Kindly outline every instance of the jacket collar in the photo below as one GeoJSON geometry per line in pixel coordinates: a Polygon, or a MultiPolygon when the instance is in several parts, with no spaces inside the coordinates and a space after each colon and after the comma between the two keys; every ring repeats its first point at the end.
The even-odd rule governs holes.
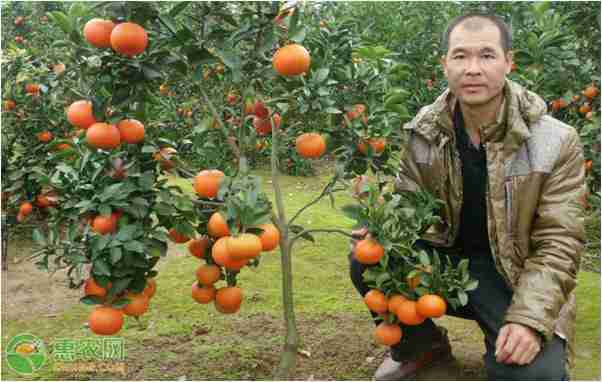
{"type": "MultiPolygon", "coordinates": [[[[531,136],[530,127],[546,113],[547,109],[545,101],[536,94],[507,79],[504,88],[504,100],[496,122],[483,128],[483,140],[491,142],[503,142],[505,152],[509,155],[517,150],[525,140],[531,136]]],[[[455,96],[448,89],[438,97],[433,104],[421,109],[415,118],[403,127],[414,131],[429,141],[433,141],[442,133],[452,136],[454,130],[452,118],[453,114],[453,109],[457,101],[455,96]]]]}

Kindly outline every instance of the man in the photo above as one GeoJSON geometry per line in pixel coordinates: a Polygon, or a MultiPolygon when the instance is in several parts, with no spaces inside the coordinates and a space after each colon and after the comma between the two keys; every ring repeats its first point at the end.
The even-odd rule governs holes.
{"type": "MultiPolygon", "coordinates": [[[[479,287],[469,293],[469,305],[449,314],[477,321],[485,336],[486,351],[484,361],[489,379],[518,380],[567,380],[574,349],[575,288],[580,254],[584,246],[583,203],[585,192],[584,158],[578,135],[574,129],[547,115],[545,102],[537,95],[506,79],[512,64],[511,35],[505,23],[495,15],[469,14],[452,20],[442,40],[444,56],[441,62],[450,87],[434,103],[421,109],[417,116],[403,128],[410,132],[396,182],[398,192],[424,189],[443,201],[444,205],[439,212],[443,222],[429,228],[418,245],[428,250],[434,248],[458,261],[462,256],[470,259],[469,271],[479,282],[479,287]]],[[[434,361],[452,356],[445,330],[428,320],[422,325],[403,328],[404,338],[394,347],[374,375],[377,380],[405,380],[434,361]]],[[[351,256],[351,279],[362,296],[368,290],[361,277],[364,267],[351,256]]]]}

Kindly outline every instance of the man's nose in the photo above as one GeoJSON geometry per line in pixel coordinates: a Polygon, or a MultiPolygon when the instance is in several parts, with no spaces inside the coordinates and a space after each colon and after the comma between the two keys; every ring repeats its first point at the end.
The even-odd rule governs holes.
{"type": "Polygon", "coordinates": [[[469,59],[467,64],[466,73],[468,75],[480,75],[482,72],[481,64],[479,59],[478,57],[474,57],[469,59]]]}

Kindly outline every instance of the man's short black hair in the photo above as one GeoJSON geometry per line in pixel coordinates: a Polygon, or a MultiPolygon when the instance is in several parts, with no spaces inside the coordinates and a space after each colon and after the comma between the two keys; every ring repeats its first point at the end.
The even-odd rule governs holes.
{"type": "Polygon", "coordinates": [[[478,18],[488,20],[496,26],[500,32],[502,49],[506,54],[512,47],[512,32],[508,26],[500,16],[481,12],[472,12],[457,17],[450,22],[441,40],[441,50],[443,55],[446,55],[449,47],[449,38],[452,32],[458,25],[471,18],[478,18]]]}

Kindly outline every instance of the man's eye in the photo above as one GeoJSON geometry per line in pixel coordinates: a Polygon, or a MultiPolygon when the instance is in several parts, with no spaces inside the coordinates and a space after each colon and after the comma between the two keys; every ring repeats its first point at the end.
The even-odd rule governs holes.
{"type": "Polygon", "coordinates": [[[491,54],[486,54],[482,56],[487,59],[491,59],[495,58],[495,56],[491,54]]]}
{"type": "Polygon", "coordinates": [[[462,59],[466,56],[462,55],[457,55],[452,57],[455,59],[462,59]]]}

